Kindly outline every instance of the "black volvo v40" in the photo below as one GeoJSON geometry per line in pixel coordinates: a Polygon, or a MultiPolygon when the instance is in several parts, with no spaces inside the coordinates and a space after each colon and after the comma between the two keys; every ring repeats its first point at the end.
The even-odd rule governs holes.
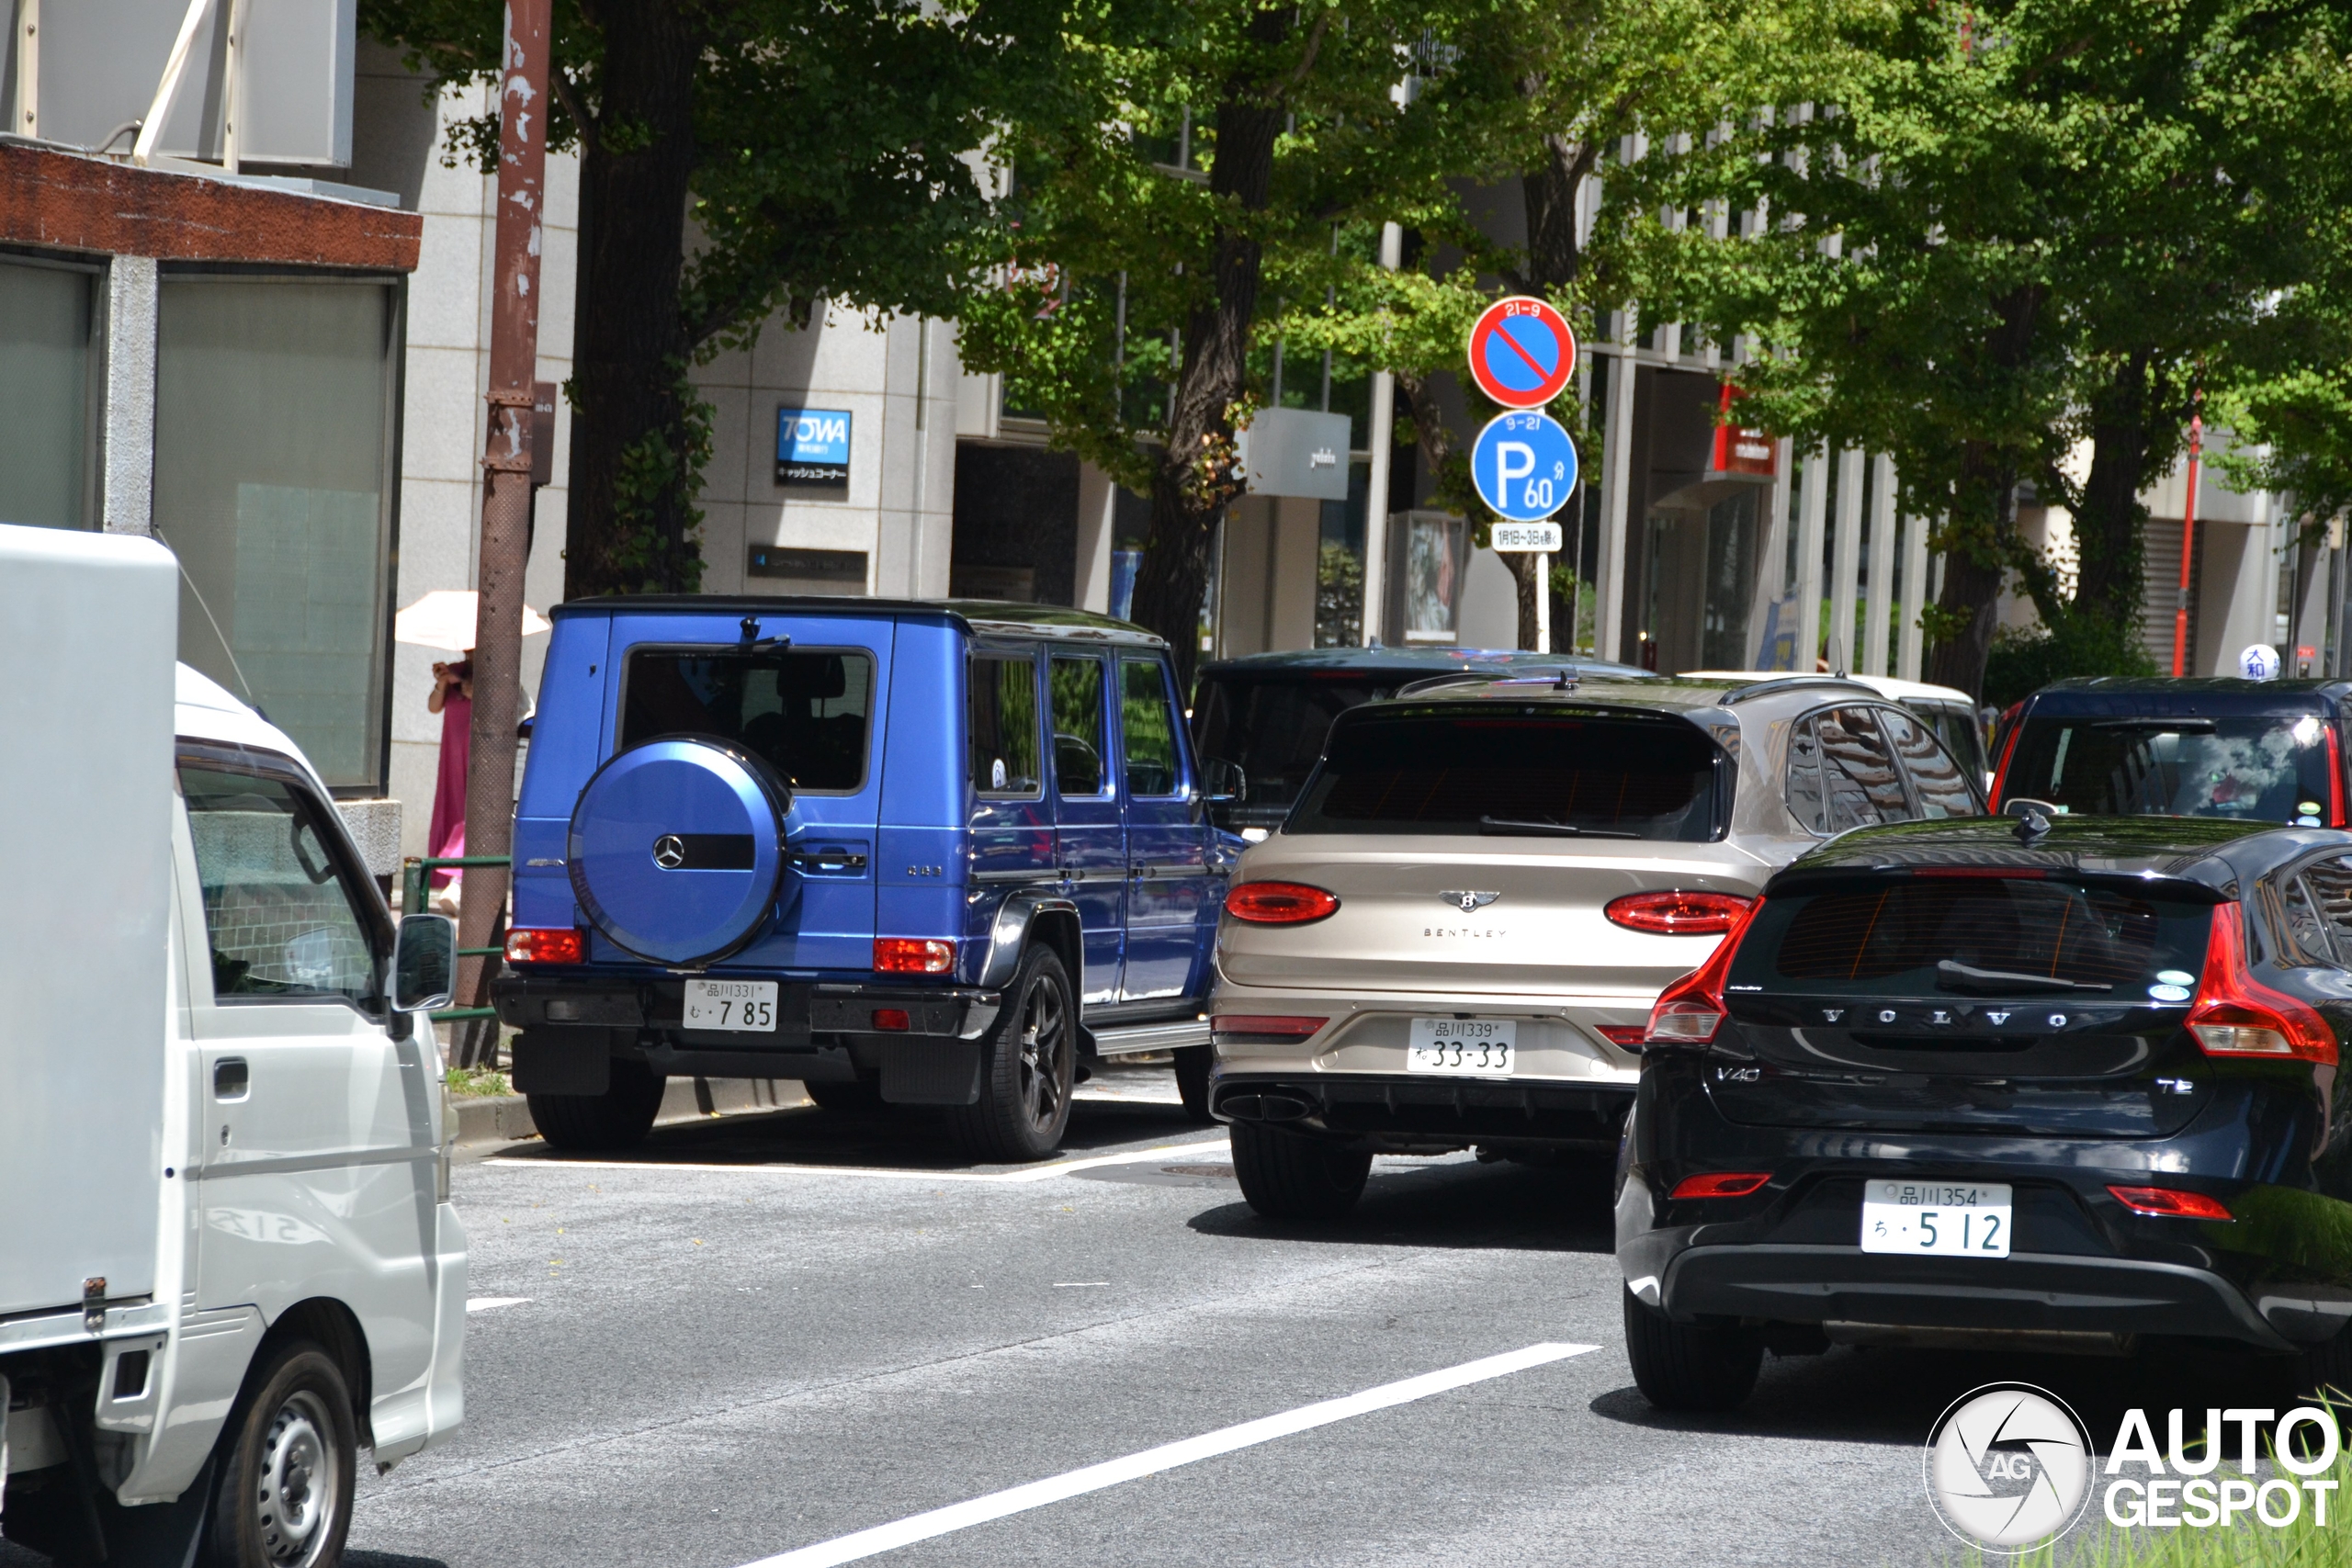
{"type": "Polygon", "coordinates": [[[1644,1395],[1664,1408],[1728,1408],[1747,1396],[1766,1347],[1789,1354],[1870,1341],[2121,1352],[2155,1341],[2230,1343],[2275,1355],[2303,1377],[2352,1388],[2352,1141],[2332,1104],[2341,1045],[2352,1027],[2352,832],[2188,818],[2066,818],[2027,807],[2028,817],[1925,822],[1849,832],[1790,864],[1702,967],[1664,992],[1654,1010],[1619,1172],[1617,1240],[1632,1363],[1644,1395]]]}

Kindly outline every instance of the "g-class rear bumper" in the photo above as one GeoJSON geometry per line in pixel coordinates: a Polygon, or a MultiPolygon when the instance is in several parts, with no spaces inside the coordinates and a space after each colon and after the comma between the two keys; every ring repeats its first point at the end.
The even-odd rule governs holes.
{"type": "Polygon", "coordinates": [[[514,1043],[514,1082],[524,1093],[592,1095],[605,1092],[614,1058],[640,1063],[667,1077],[788,1078],[807,1082],[876,1081],[884,1100],[903,1104],[970,1104],[977,1096],[982,1036],[995,1021],[1003,994],[992,988],[778,980],[777,1028],[771,1032],[721,1032],[684,1028],[684,978],[639,979],[586,975],[507,976],[493,984],[493,999],[501,1020],[521,1031],[514,1043]]]}
{"type": "Polygon", "coordinates": [[[1400,1152],[1483,1145],[1544,1145],[1614,1153],[1623,1118],[1634,1101],[1633,1084],[1450,1078],[1427,1076],[1247,1073],[1217,1076],[1211,1088],[1211,1111],[1218,1120],[1280,1126],[1400,1152]]]}

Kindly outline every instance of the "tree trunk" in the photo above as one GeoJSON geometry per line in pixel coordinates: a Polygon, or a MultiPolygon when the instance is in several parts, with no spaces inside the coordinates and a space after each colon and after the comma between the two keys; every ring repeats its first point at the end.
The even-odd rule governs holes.
{"type": "Polygon", "coordinates": [[[1573,283],[1580,271],[1581,254],[1577,240],[1577,193],[1593,165],[1598,148],[1553,132],[1544,138],[1544,158],[1537,167],[1522,173],[1521,181],[1528,242],[1528,271],[1524,277],[1511,280],[1513,286],[1524,292],[1544,295],[1573,283]]]}
{"type": "Polygon", "coordinates": [[[697,588],[701,565],[694,528],[693,397],[684,381],[689,344],[679,305],[686,202],[694,163],[693,94],[704,44],[700,7],[667,0],[607,0],[596,8],[604,46],[595,122],[583,137],[581,183],[583,225],[578,267],[565,596],[697,588]]]}
{"type": "Polygon", "coordinates": [[[2075,534],[2080,565],[2075,605],[2078,613],[2095,614],[2118,627],[2134,624],[2143,603],[2145,507],[2139,501],[2154,444],[2150,428],[2151,353],[2143,350],[2130,356],[2116,371],[2105,396],[2093,411],[2093,458],[2075,513],[2075,534]]]}
{"type": "MultiPolygon", "coordinates": [[[[1206,586],[1212,534],[1227,503],[1238,493],[1230,409],[1245,389],[1248,344],[1260,283],[1261,245],[1246,232],[1221,224],[1213,234],[1212,296],[1187,321],[1182,369],[1165,446],[1153,476],[1151,522],[1134,591],[1131,618],[1169,640],[1181,688],[1189,692],[1199,650],[1199,616],[1206,586]]],[[[1238,75],[1226,83],[1218,110],[1210,192],[1249,212],[1261,211],[1269,201],[1274,144],[1285,118],[1281,98],[1259,81],[1238,75]]],[[[1278,44],[1290,28],[1290,12],[1265,11],[1252,24],[1253,42],[1278,44]]]]}
{"type": "Polygon", "coordinates": [[[1943,531],[1944,581],[1937,602],[1938,618],[1953,630],[1937,637],[1928,657],[1927,681],[1976,694],[1980,690],[1996,624],[1996,603],[2007,572],[2014,536],[2015,473],[2000,467],[1993,449],[1984,442],[1970,442],[1963,450],[1962,476],[1951,525],[1943,531]]]}

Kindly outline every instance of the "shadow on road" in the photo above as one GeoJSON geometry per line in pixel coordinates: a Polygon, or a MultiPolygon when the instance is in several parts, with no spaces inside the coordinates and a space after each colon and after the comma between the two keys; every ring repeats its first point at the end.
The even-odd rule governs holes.
{"type": "Polygon", "coordinates": [[[1610,1170],[1605,1161],[1551,1167],[1453,1160],[1428,1164],[1397,1160],[1376,1163],[1362,1200],[1347,1216],[1334,1222],[1313,1224],[1268,1220],[1238,1201],[1204,1211],[1187,1222],[1195,1232],[1208,1235],[1283,1243],[1316,1242],[1447,1248],[1493,1248],[1607,1254],[1614,1249],[1610,1170]]]}
{"type": "MultiPolygon", "coordinates": [[[[1021,1168],[976,1164],[952,1140],[940,1111],[910,1106],[846,1113],[807,1105],[771,1112],[730,1115],[658,1126],[634,1149],[582,1157],[605,1162],[751,1167],[778,1164],[891,1168],[930,1172],[997,1171],[1021,1168]]],[[[1169,1070],[1164,1066],[1098,1069],[1096,1081],[1079,1090],[1057,1159],[1145,1144],[1207,1139],[1216,1131],[1189,1120],[1169,1089],[1166,1100],[1146,1097],[1169,1083],[1169,1070]]],[[[563,1165],[570,1158],[538,1143],[516,1147],[501,1159],[563,1165]]]]}

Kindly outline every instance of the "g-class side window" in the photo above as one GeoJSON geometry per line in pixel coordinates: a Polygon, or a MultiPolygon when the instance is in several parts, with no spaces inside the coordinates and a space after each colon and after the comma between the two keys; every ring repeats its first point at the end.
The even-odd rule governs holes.
{"type": "Polygon", "coordinates": [[[1023,655],[976,653],[970,660],[967,691],[968,775],[978,796],[998,799],[1036,799],[1042,795],[1040,726],[1035,659],[1023,655]]]}
{"type": "Polygon", "coordinates": [[[620,740],[622,748],[663,736],[708,736],[736,743],[771,762],[799,792],[854,795],[864,784],[873,683],[873,660],[863,650],[809,649],[639,648],[628,654],[620,740]]]}

